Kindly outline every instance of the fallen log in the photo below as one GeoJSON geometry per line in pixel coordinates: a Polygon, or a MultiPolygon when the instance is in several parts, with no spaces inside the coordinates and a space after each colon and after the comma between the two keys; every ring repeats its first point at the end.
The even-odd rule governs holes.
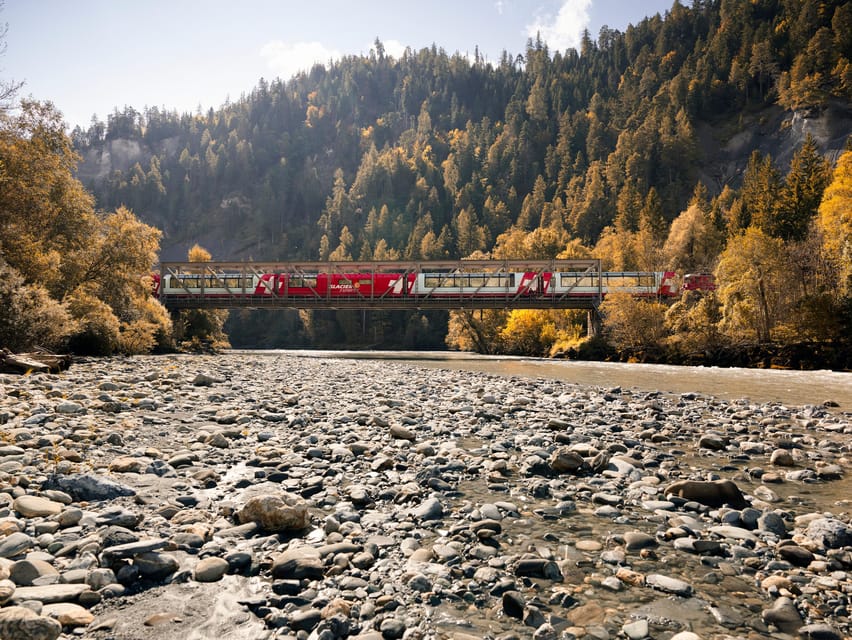
{"type": "Polygon", "coordinates": [[[54,354],[46,351],[39,351],[30,353],[14,354],[4,349],[0,349],[0,372],[7,373],[27,374],[35,372],[46,373],[55,373],[68,368],[73,360],[71,355],[54,354]]]}

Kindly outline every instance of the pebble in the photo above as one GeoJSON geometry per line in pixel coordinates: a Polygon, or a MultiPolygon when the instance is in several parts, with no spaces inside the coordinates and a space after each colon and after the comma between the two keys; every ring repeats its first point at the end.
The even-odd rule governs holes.
{"type": "Polygon", "coordinates": [[[579,387],[568,383],[438,369],[413,370],[407,363],[226,352],[218,356],[170,356],[82,361],[59,376],[0,377],[0,407],[6,444],[0,445],[0,637],[45,638],[84,636],[98,626],[116,637],[142,637],[160,626],[171,637],[191,636],[225,609],[220,637],[345,638],[430,638],[437,622],[448,638],[625,638],[671,637],[677,640],[781,634],[827,640],[850,637],[849,595],[852,591],[852,529],[842,488],[851,457],[849,416],[818,405],[802,407],[717,400],[703,395],[579,387]],[[192,604],[169,611],[170,593],[192,604]]]}
{"type": "Polygon", "coordinates": [[[15,511],[25,518],[32,518],[46,516],[57,515],[62,512],[63,504],[42,497],[29,495],[24,495],[15,499],[12,506],[15,511]]]}
{"type": "Polygon", "coordinates": [[[195,568],[194,575],[195,580],[202,582],[215,582],[221,579],[228,570],[230,566],[227,560],[217,557],[208,557],[199,561],[195,568]]]}

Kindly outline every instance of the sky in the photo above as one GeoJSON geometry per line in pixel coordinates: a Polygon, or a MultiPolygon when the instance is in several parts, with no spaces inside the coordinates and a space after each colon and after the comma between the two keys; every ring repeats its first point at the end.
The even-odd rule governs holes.
{"type": "Polygon", "coordinates": [[[88,127],[94,114],[103,122],[114,108],[155,106],[184,113],[215,108],[251,92],[260,79],[289,78],[313,65],[351,54],[368,54],[377,37],[388,55],[399,57],[408,46],[415,51],[434,44],[450,53],[473,54],[476,46],[487,61],[498,62],[504,50],[513,55],[524,52],[527,39],[540,33],[552,51],[577,46],[584,27],[596,38],[602,26],[623,31],[645,17],[670,10],[674,0],[369,0],[322,0],[316,1],[270,0],[5,0],[0,19],[7,24],[6,49],[0,59],[0,79],[25,82],[19,96],[52,101],[64,116],[69,127],[88,127]]]}

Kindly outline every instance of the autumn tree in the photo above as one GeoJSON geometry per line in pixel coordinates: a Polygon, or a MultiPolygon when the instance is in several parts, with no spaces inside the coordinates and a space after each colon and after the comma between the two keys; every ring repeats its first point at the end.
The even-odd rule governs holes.
{"type": "MultiPolygon", "coordinates": [[[[20,337],[46,335],[42,328],[47,317],[57,324],[50,335],[65,337],[70,348],[78,352],[105,355],[119,351],[139,354],[167,341],[170,333],[168,314],[151,296],[149,275],[159,248],[160,231],[138,221],[128,209],[120,208],[112,213],[95,212],[92,199],[73,174],[79,157],[73,152],[60,115],[51,105],[24,100],[18,113],[0,115],[0,252],[4,256],[10,282],[19,282],[16,299],[0,309],[0,313],[18,313],[17,326],[40,305],[44,311],[30,332],[20,329],[20,337]]],[[[54,347],[57,340],[45,338],[54,347]]]]}
{"type": "Polygon", "coordinates": [[[600,311],[603,321],[604,334],[609,342],[617,349],[623,351],[645,350],[659,348],[666,334],[665,325],[666,306],[660,303],[639,299],[628,293],[609,293],[600,306],[600,311]]]}
{"type": "Polygon", "coordinates": [[[715,292],[693,291],[685,291],[681,297],[667,309],[665,316],[665,325],[670,334],[667,343],[675,351],[685,355],[710,352],[727,343],[727,339],[721,330],[720,324],[722,320],[721,304],[715,292]]]}
{"type": "Polygon", "coordinates": [[[693,200],[689,207],[673,221],[663,251],[666,258],[666,264],[673,270],[682,274],[697,271],[710,271],[722,247],[723,237],[711,219],[709,206],[702,206],[701,202],[693,200]]]}
{"type": "Polygon", "coordinates": [[[501,310],[459,310],[450,312],[448,331],[446,338],[446,344],[451,348],[463,351],[469,351],[486,354],[500,353],[502,349],[500,334],[504,326],[508,312],[501,310]]]}
{"type": "Polygon", "coordinates": [[[41,284],[27,284],[19,272],[10,266],[0,257],[0,346],[14,352],[26,351],[34,346],[57,350],[64,348],[68,335],[76,328],[67,306],[53,299],[41,284]]]}
{"type": "Polygon", "coordinates": [[[773,328],[785,318],[791,304],[791,289],[792,275],[782,240],[771,237],[756,227],[751,227],[742,234],[731,239],[722,254],[715,272],[719,298],[722,304],[722,328],[734,340],[755,340],[762,343],[771,341],[773,328]]]}
{"type": "Polygon", "coordinates": [[[817,223],[821,232],[825,249],[837,273],[837,290],[841,295],[852,297],[852,151],[846,151],[839,159],[820,205],[817,223]]]}

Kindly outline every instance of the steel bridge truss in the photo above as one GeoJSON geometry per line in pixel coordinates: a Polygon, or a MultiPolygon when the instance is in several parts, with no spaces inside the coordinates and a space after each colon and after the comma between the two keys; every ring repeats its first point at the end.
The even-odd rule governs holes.
{"type": "Polygon", "coordinates": [[[160,276],[200,276],[200,293],[184,286],[184,293],[167,295],[160,291],[160,301],[170,310],[195,308],[254,309],[269,308],[332,309],[596,309],[603,297],[603,280],[599,260],[457,260],[451,261],[289,262],[161,262],[160,276]],[[287,289],[277,291],[271,286],[261,295],[245,285],[255,277],[267,274],[286,274],[291,277],[301,276],[306,283],[316,275],[345,276],[360,275],[374,280],[376,274],[395,274],[406,278],[423,273],[437,276],[438,284],[416,295],[369,291],[365,294],[356,288],[349,292],[320,291],[314,286],[307,286],[312,294],[291,295],[287,289]],[[497,294],[480,292],[486,284],[457,293],[448,293],[439,285],[443,280],[461,274],[488,274],[535,273],[534,282],[538,282],[543,273],[581,273],[586,289],[591,281],[597,290],[593,295],[572,293],[577,285],[555,292],[555,275],[545,293],[533,289],[497,294]],[[226,293],[206,294],[204,288],[223,289],[226,293]]]}

